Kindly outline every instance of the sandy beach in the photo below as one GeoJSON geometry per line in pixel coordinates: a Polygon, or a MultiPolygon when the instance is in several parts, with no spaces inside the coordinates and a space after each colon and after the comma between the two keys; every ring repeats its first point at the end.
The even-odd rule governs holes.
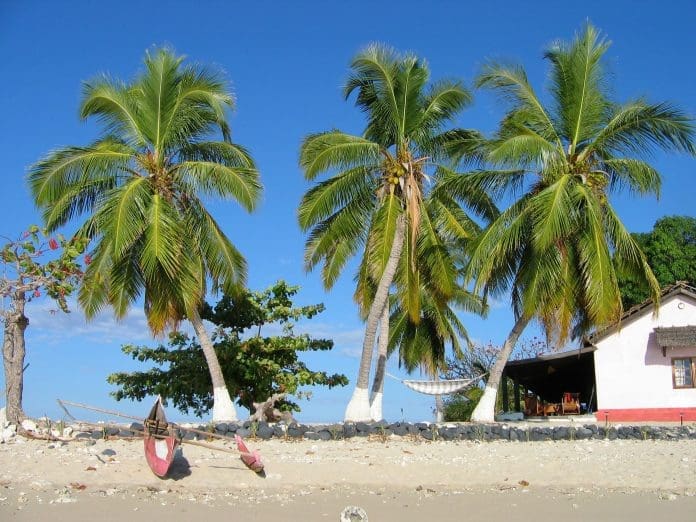
{"type": "Polygon", "coordinates": [[[340,511],[349,504],[363,507],[371,520],[505,520],[512,516],[521,520],[548,520],[563,516],[565,520],[649,520],[667,515],[670,520],[693,520],[696,509],[696,443],[688,441],[591,440],[523,443],[505,442],[430,442],[402,438],[331,441],[249,441],[249,445],[260,450],[266,464],[265,477],[254,475],[236,456],[184,444],[168,479],[155,478],[146,464],[140,440],[77,440],[66,443],[19,439],[0,446],[0,520],[38,520],[50,516],[60,520],[152,520],[152,516],[164,516],[169,520],[188,520],[200,516],[225,516],[233,520],[339,520],[340,511]]]}

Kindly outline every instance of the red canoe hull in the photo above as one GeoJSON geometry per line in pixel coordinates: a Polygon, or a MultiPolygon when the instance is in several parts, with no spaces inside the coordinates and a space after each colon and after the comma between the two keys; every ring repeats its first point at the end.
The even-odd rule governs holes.
{"type": "Polygon", "coordinates": [[[164,438],[150,436],[146,435],[144,439],[145,454],[148,465],[155,475],[162,477],[166,476],[173,462],[178,441],[172,436],[164,438]]]}
{"type": "Polygon", "coordinates": [[[264,470],[264,465],[261,459],[261,457],[257,450],[252,451],[251,453],[240,436],[235,435],[235,437],[241,460],[254,472],[259,473],[264,470]]]}

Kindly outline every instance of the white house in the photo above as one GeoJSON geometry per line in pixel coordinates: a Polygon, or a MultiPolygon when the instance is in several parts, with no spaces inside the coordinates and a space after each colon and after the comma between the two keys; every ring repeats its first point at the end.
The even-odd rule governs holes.
{"type": "Polygon", "coordinates": [[[696,289],[679,282],[663,291],[659,311],[655,314],[654,303],[650,301],[633,308],[624,314],[619,323],[598,332],[589,338],[589,343],[594,349],[594,363],[597,399],[595,416],[601,421],[696,421],[696,289]]]}
{"type": "MultiPolygon", "coordinates": [[[[679,283],[665,289],[662,293],[659,311],[655,314],[654,302],[649,301],[628,310],[617,323],[592,334],[581,349],[548,354],[530,359],[509,361],[504,369],[504,379],[512,379],[515,393],[513,408],[521,412],[520,388],[524,388],[524,393],[541,399],[542,404],[551,406],[552,413],[567,392],[577,394],[584,410],[594,413],[598,421],[622,422],[633,421],[696,421],[696,289],[683,283],[679,283]]],[[[507,386],[503,386],[503,402],[505,411],[509,411],[508,405],[507,386]]]]}

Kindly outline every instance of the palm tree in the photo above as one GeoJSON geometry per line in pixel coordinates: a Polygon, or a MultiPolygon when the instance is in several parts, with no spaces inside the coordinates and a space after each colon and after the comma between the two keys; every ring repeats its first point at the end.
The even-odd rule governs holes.
{"type": "MultiPolygon", "coordinates": [[[[437,378],[439,369],[444,363],[443,357],[445,345],[449,341],[456,355],[462,353],[457,335],[468,341],[466,330],[452,308],[484,316],[487,311],[487,305],[480,297],[464,289],[461,279],[462,267],[466,265],[466,245],[481,232],[479,225],[464,212],[462,207],[468,207],[489,221],[497,214],[497,210],[485,193],[468,192],[458,195],[441,190],[436,184],[425,199],[423,217],[421,243],[416,260],[416,269],[423,274],[429,274],[428,264],[434,259],[457,267],[454,291],[450,296],[438,295],[438,288],[430,286],[428,277],[421,277],[419,302],[421,307],[420,316],[415,322],[410,313],[395,298],[391,304],[392,312],[386,307],[380,320],[380,331],[373,382],[370,395],[371,416],[374,421],[381,420],[384,377],[389,354],[398,346],[401,363],[405,363],[409,373],[419,367],[433,378],[437,378]],[[433,250],[439,253],[433,257],[433,250]]],[[[404,279],[398,275],[407,273],[404,265],[410,261],[403,257],[397,271],[396,283],[398,287],[404,279]]],[[[364,295],[368,298],[374,286],[360,280],[359,288],[365,286],[364,295]]],[[[440,167],[441,174],[452,172],[440,167]]]]}
{"type": "Polygon", "coordinates": [[[96,117],[103,130],[100,139],[85,147],[68,147],[54,151],[30,168],[29,181],[35,202],[43,211],[43,220],[51,231],[82,215],[87,215],[78,233],[91,239],[94,245],[78,299],[89,319],[105,306],[112,306],[117,318],[124,317],[130,305],[143,295],[145,311],[151,330],[157,335],[189,318],[203,348],[211,375],[214,399],[213,420],[236,420],[236,414],[211,342],[199,314],[208,287],[233,292],[246,278],[246,262],[206,209],[201,197],[233,198],[249,212],[255,208],[261,189],[257,168],[247,150],[231,142],[226,110],[233,106],[233,99],[221,75],[197,65],[187,65],[169,49],[160,49],[145,55],[145,70],[129,84],[103,76],[85,84],[80,112],[82,118],[96,117]],[[222,134],[221,142],[210,139],[216,130],[222,134]]]}
{"type": "MultiPolygon", "coordinates": [[[[346,99],[356,92],[356,104],[367,116],[367,126],[361,137],[334,130],[308,136],[301,146],[300,163],[306,179],[311,180],[324,173],[336,173],[327,179],[318,183],[304,195],[299,208],[299,222],[304,231],[311,230],[305,249],[305,263],[308,270],[323,263],[323,282],[327,289],[332,286],[348,260],[359,252],[363,253],[356,298],[364,310],[368,310],[361,362],[355,390],[346,410],[345,420],[367,420],[371,418],[368,390],[372,351],[380,318],[384,313],[392,283],[398,278],[397,296],[416,322],[421,314],[419,301],[422,272],[415,267],[418,250],[432,246],[427,267],[429,283],[444,297],[454,292],[454,265],[449,263],[438,246],[436,235],[425,230],[424,224],[430,221],[423,203],[428,175],[436,175],[437,163],[458,146],[481,141],[477,133],[460,129],[444,131],[444,127],[470,102],[470,94],[459,82],[443,81],[428,86],[429,72],[426,64],[413,55],[401,55],[380,45],[371,45],[355,57],[351,65],[352,73],[343,89],[346,99]]],[[[452,219],[451,228],[457,228],[455,209],[444,206],[444,212],[452,219]]]]}
{"type": "Polygon", "coordinates": [[[661,175],[639,156],[652,149],[693,151],[693,121],[678,109],[666,103],[652,104],[640,98],[619,105],[609,98],[607,75],[601,61],[610,44],[589,24],[571,43],[557,42],[545,54],[551,65],[550,103],[545,106],[533,90],[522,67],[488,64],[478,79],[478,86],[495,89],[511,105],[495,136],[488,145],[486,159],[497,168],[510,170],[480,171],[443,182],[452,190],[486,189],[494,198],[522,190],[522,194],[474,241],[467,273],[477,291],[483,288],[496,295],[510,291],[516,320],[492,369],[483,397],[471,419],[485,423],[493,420],[495,400],[502,372],[518,338],[531,319],[537,318],[548,334],[563,343],[569,336],[618,319],[622,311],[620,295],[611,253],[621,270],[647,282],[656,301],[660,290],[641,250],[625,228],[611,204],[609,195],[624,188],[638,195],[659,194],[661,175]]]}
{"type": "MultiPolygon", "coordinates": [[[[462,288],[459,288],[447,303],[424,291],[421,297],[421,319],[415,324],[408,312],[397,306],[391,315],[388,349],[389,353],[398,349],[399,363],[409,373],[419,369],[431,378],[437,380],[440,374],[447,370],[446,348],[449,343],[454,356],[458,359],[464,356],[460,338],[471,348],[467,330],[454,311],[453,306],[460,310],[482,315],[487,314],[487,305],[481,298],[462,288]]],[[[443,406],[441,396],[437,394],[436,401],[437,420],[442,421],[443,406]]],[[[373,387],[373,393],[377,391],[375,387],[382,384],[384,380],[377,380],[380,374],[378,370],[373,387]]]]}

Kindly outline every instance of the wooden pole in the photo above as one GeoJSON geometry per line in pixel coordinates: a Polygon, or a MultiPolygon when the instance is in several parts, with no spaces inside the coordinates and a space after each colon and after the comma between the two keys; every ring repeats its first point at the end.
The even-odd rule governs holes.
{"type": "Polygon", "coordinates": [[[517,380],[513,380],[514,399],[514,408],[516,412],[520,412],[521,411],[520,402],[520,386],[517,380]]]}
{"type": "Polygon", "coordinates": [[[503,404],[502,404],[504,413],[509,411],[509,405],[508,382],[508,378],[506,374],[502,374],[502,400],[503,404]]]}
{"type": "MultiPolygon", "coordinates": [[[[247,455],[252,456],[253,454],[231,449],[208,444],[202,442],[177,438],[180,443],[201,447],[212,450],[225,452],[235,454],[247,455]]],[[[73,421],[81,425],[97,428],[116,428],[120,429],[120,427],[114,424],[104,423],[94,423],[80,420],[73,418],[73,421]]],[[[149,434],[152,438],[165,439],[169,436],[162,434],[156,434],[149,434]]],[[[129,429],[128,431],[144,436],[146,434],[143,430],[129,429]]]]}
{"type": "MultiPolygon", "coordinates": [[[[64,405],[69,405],[89,410],[142,422],[144,421],[144,419],[109,410],[74,402],[57,399],[58,403],[69,416],[74,419],[67,411],[64,405]]],[[[176,429],[189,432],[229,441],[236,443],[236,439],[228,436],[187,427],[182,426],[172,422],[168,422],[170,426],[176,429]]]]}

